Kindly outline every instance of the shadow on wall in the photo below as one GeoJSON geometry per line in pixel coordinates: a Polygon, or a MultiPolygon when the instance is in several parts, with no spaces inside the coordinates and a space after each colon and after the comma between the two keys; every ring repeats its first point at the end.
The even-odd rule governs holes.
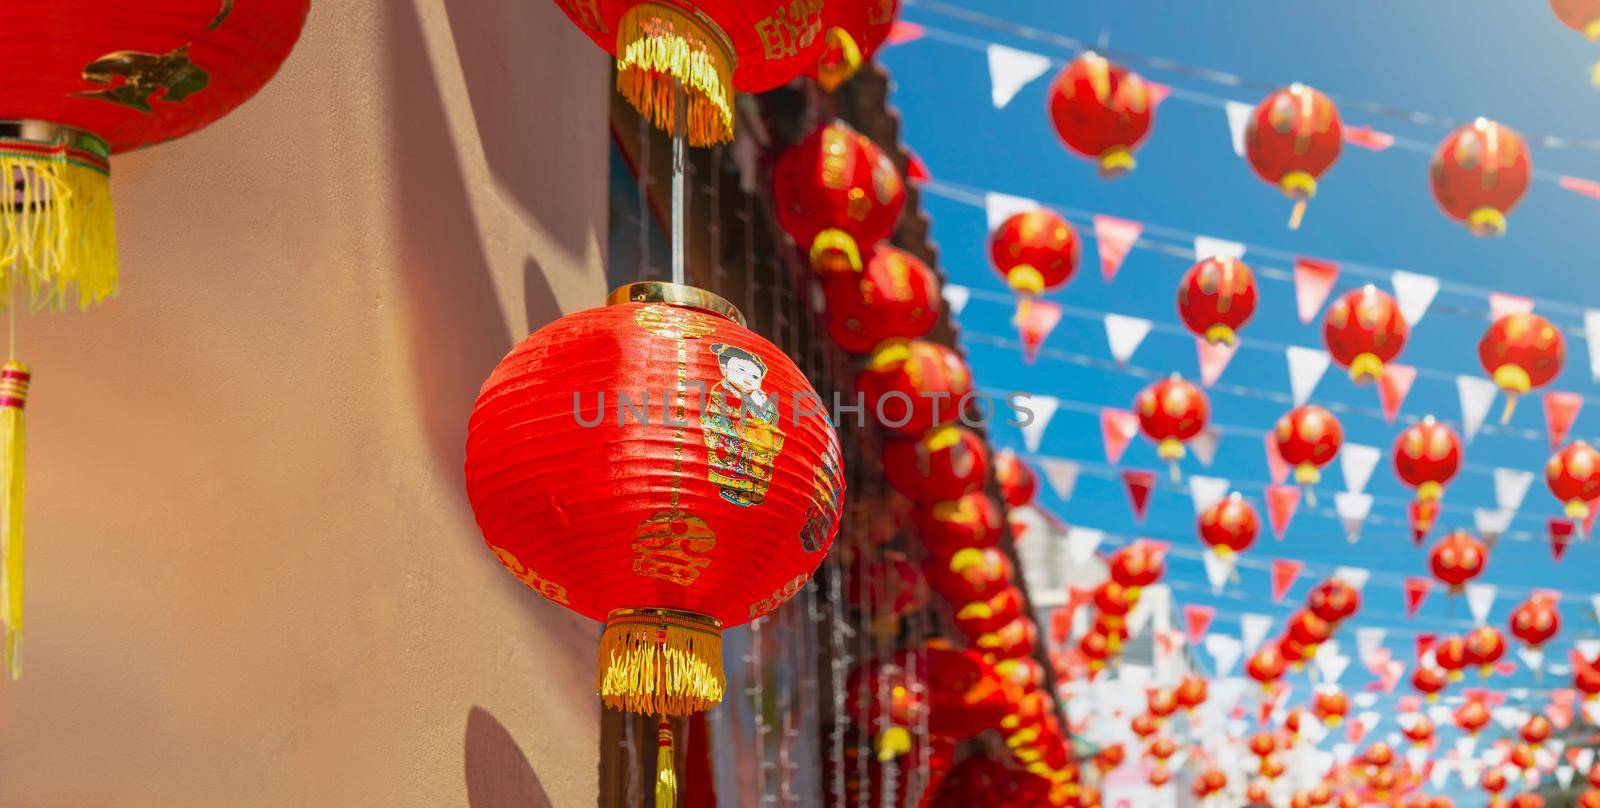
{"type": "Polygon", "coordinates": [[[482,707],[472,706],[467,717],[465,737],[465,775],[469,808],[554,808],[536,773],[518,745],[503,725],[482,707]]]}

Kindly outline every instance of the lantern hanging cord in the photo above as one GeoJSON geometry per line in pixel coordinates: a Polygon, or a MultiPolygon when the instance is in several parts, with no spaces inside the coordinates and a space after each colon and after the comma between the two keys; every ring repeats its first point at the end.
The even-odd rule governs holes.
{"type": "Polygon", "coordinates": [[[671,263],[672,283],[685,284],[687,195],[685,177],[687,168],[688,95],[681,82],[675,81],[673,89],[674,105],[674,118],[672,130],[673,149],[672,154],[672,212],[671,263]]]}

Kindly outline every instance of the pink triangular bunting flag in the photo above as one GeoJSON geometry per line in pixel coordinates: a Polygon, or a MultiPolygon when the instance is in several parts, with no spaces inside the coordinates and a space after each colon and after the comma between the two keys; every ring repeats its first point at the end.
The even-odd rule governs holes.
{"type": "Polygon", "coordinates": [[[1130,411],[1108,408],[1101,410],[1101,429],[1107,463],[1115,466],[1120,460],[1127,447],[1139,430],[1138,416],[1130,411]]]}
{"type": "Polygon", "coordinates": [[[1146,471],[1132,470],[1127,470],[1122,473],[1122,478],[1137,522],[1142,523],[1146,514],[1150,495],[1156,483],[1157,478],[1155,473],[1146,471]]]}
{"type": "Polygon", "coordinates": [[[1339,273],[1339,268],[1336,263],[1306,258],[1297,258],[1294,268],[1294,279],[1299,317],[1303,323],[1309,323],[1314,320],[1330,293],[1339,273]]]}
{"type": "Polygon", "coordinates": [[[1228,365],[1238,348],[1237,343],[1229,344],[1214,344],[1204,338],[1196,336],[1196,346],[1200,371],[1200,377],[1204,386],[1209,387],[1214,384],[1228,365]]]}
{"type": "Polygon", "coordinates": [[[1289,470],[1288,464],[1282,457],[1279,451],[1277,443],[1273,433],[1269,432],[1265,435],[1265,453],[1271,479],[1275,485],[1282,485],[1287,477],[1289,470]]]}
{"type": "Polygon", "coordinates": [[[1149,97],[1149,101],[1151,108],[1159,107],[1160,104],[1170,96],[1172,89],[1170,86],[1162,83],[1146,80],[1144,83],[1149,97]]]}
{"type": "Polygon", "coordinates": [[[1031,298],[1022,298],[1019,302],[1012,322],[1018,329],[1022,345],[1023,360],[1027,364],[1032,364],[1036,357],[1039,347],[1059,323],[1062,317],[1062,309],[1060,305],[1053,302],[1031,298]]]}
{"type": "Polygon", "coordinates": [[[1393,423],[1416,378],[1417,372],[1415,367],[1387,362],[1377,386],[1380,400],[1387,422],[1393,423]]]}
{"type": "Polygon", "coordinates": [[[1394,144],[1394,136],[1371,128],[1365,125],[1359,126],[1347,125],[1342,128],[1343,141],[1373,151],[1385,151],[1394,144]]]}
{"type": "Polygon", "coordinates": [[[1195,605],[1185,605],[1184,612],[1187,638],[1190,646],[1200,646],[1215,616],[1215,611],[1214,607],[1195,605]]]}
{"type": "Polygon", "coordinates": [[[1269,519],[1275,538],[1281,541],[1296,511],[1302,496],[1302,490],[1299,486],[1281,485],[1267,487],[1265,494],[1269,519]]]}
{"type": "Polygon", "coordinates": [[[1137,241],[1142,231],[1142,225],[1138,222],[1096,214],[1093,218],[1093,227],[1100,260],[1103,279],[1109,283],[1114,279],[1132,247],[1137,241]]]}
{"type": "Polygon", "coordinates": [[[918,24],[902,20],[896,20],[892,25],[884,43],[889,46],[901,45],[921,39],[926,33],[924,27],[918,24]]]}
{"type": "Polygon", "coordinates": [[[1281,603],[1305,567],[1302,561],[1288,559],[1273,560],[1270,571],[1272,603],[1281,603]]]}
{"type": "Polygon", "coordinates": [[[1566,190],[1593,199],[1600,200],[1600,182],[1593,180],[1562,175],[1558,177],[1558,186],[1566,190]]]}
{"type": "Polygon", "coordinates": [[[1580,394],[1560,391],[1548,391],[1543,396],[1544,409],[1548,432],[1552,447],[1558,446],[1564,442],[1583,404],[1583,398],[1580,394]]]}

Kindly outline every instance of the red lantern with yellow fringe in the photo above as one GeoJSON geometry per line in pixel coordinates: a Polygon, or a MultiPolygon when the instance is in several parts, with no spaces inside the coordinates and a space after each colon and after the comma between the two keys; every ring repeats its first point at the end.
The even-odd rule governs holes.
{"type": "Polygon", "coordinates": [[[1136,398],[1134,406],[1142,432],[1157,444],[1158,457],[1173,464],[1176,476],[1176,464],[1185,454],[1184,444],[1197,436],[1203,431],[1209,416],[1209,402],[1202,390],[1176,374],[1147,386],[1136,398]]]}
{"type": "Polygon", "coordinates": [[[876,143],[838,121],[820,127],[800,143],[787,149],[778,159],[770,177],[778,222],[810,256],[813,266],[823,272],[862,271],[862,254],[892,235],[905,201],[905,187],[897,169],[876,143]]]}
{"type": "Polygon", "coordinates": [[[970,548],[959,552],[948,558],[931,558],[926,561],[925,572],[931,588],[952,604],[965,604],[989,598],[1012,586],[1014,575],[1013,565],[1005,554],[995,548],[970,548]]]}
{"type": "Polygon", "coordinates": [[[1578,520],[1587,519],[1590,513],[1590,502],[1600,497],[1600,453],[1581,440],[1572,443],[1553,455],[1546,464],[1546,476],[1549,489],[1564,505],[1567,517],[1578,520]]]}
{"type": "Polygon", "coordinates": [[[1324,337],[1331,356],[1339,365],[1348,369],[1351,379],[1358,384],[1376,381],[1382,377],[1385,364],[1394,360],[1403,348],[1410,329],[1394,297],[1369,285],[1343,296],[1330,305],[1325,316],[1324,337]]]}
{"type": "Polygon", "coordinates": [[[953,423],[958,420],[971,392],[971,375],[964,359],[954,350],[941,344],[919,340],[890,339],[880,344],[872,353],[865,368],[858,374],[856,386],[866,406],[879,424],[900,435],[920,435],[934,427],[953,423]]]}
{"type": "Polygon", "coordinates": [[[976,491],[958,499],[936,503],[917,509],[915,516],[921,541],[928,552],[936,557],[947,558],[963,549],[998,546],[1004,527],[1000,509],[983,491],[976,491]]]}
{"type": "Polygon", "coordinates": [[[1348,697],[1338,689],[1318,690],[1313,697],[1313,712],[1320,721],[1329,726],[1338,727],[1349,713],[1350,707],[1348,697]]]}
{"type": "Polygon", "coordinates": [[[919,438],[893,437],[883,442],[884,475],[893,489],[919,503],[934,503],[958,500],[980,489],[986,481],[987,466],[983,441],[972,431],[963,427],[947,426],[930,430],[919,438]]]}
{"type": "Polygon", "coordinates": [[[1456,530],[1435,544],[1429,555],[1430,570],[1438,580],[1448,586],[1453,593],[1459,593],[1467,583],[1481,574],[1487,563],[1488,551],[1481,541],[1463,530],[1456,530]]]}
{"type": "Polygon", "coordinates": [[[1600,0],[1550,0],[1550,7],[1557,18],[1566,26],[1581,33],[1591,41],[1600,41],[1600,0]]]}
{"type": "MultiPolygon", "coordinates": [[[[0,175],[7,185],[7,203],[0,208],[0,306],[42,309],[89,308],[117,294],[118,276],[109,157],[175,139],[205,128],[247,101],[270,80],[296,43],[309,8],[309,0],[263,0],[235,5],[234,0],[154,0],[118,4],[95,0],[12,1],[0,15],[0,45],[7,59],[6,82],[0,93],[0,175]]],[[[0,556],[0,626],[5,632],[5,677],[19,678],[23,587],[23,414],[32,373],[13,357],[0,372],[0,556]]]]}
{"type": "Polygon", "coordinates": [[[556,0],[556,5],[599,47],[616,57],[618,91],[649,120],[662,130],[673,131],[675,92],[680,90],[687,95],[687,134],[690,145],[707,146],[732,140],[735,90],[758,93],[782,85],[814,65],[823,47],[823,0],[556,0]]]}
{"type": "Polygon", "coordinates": [[[1296,482],[1308,486],[1320,483],[1320,470],[1334,460],[1342,444],[1342,428],[1337,418],[1324,408],[1314,405],[1304,405],[1291,410],[1279,419],[1273,433],[1279,454],[1293,469],[1296,482]]]}
{"type": "Polygon", "coordinates": [[[1146,83],[1139,75],[1092,52],[1085,52],[1070,62],[1053,83],[1049,96],[1049,109],[1056,131],[1068,149],[1079,155],[1096,161],[1102,177],[1113,178],[1132,170],[1136,164],[1132,154],[1149,132],[1154,112],[1152,95],[1146,83]]]}
{"type": "Polygon", "coordinates": [[[1492,673],[1494,665],[1503,657],[1507,649],[1507,644],[1504,636],[1499,630],[1489,626],[1479,626],[1465,636],[1466,662],[1478,668],[1480,677],[1487,677],[1492,673]]]}
{"type": "Polygon", "coordinates": [[[1512,634],[1531,649],[1537,651],[1559,633],[1561,625],[1560,613],[1552,597],[1541,593],[1534,593],[1513,610],[1509,618],[1509,628],[1512,634]]]}
{"type": "Polygon", "coordinates": [[[485,382],[469,421],[465,469],[467,494],[488,546],[513,575],[546,598],[603,624],[596,687],[606,706],[661,717],[690,715],[720,703],[725,687],[721,664],[721,631],[770,613],[801,589],[829,549],[837,528],[844,481],[837,438],[805,377],[781,349],[744,327],[742,315],[720,298],[692,287],[657,283],[626,286],[611,294],[610,305],[568,315],[538,330],[510,352],[485,382]],[[644,403],[642,414],[618,399],[644,403]]]}
{"type": "Polygon", "coordinates": [[[1520,135],[1508,127],[1482,117],[1455,130],[1440,145],[1429,168],[1433,194],[1441,209],[1451,218],[1464,223],[1475,236],[1503,236],[1507,226],[1506,216],[1517,204],[1528,188],[1533,169],[1530,154],[1520,135]]]}
{"type": "Polygon", "coordinates": [[[825,45],[811,74],[824,90],[831,93],[841,84],[853,77],[886,41],[899,14],[899,0],[852,0],[848,2],[829,2],[824,9],[825,45]]]}
{"type": "Polygon", "coordinates": [[[997,661],[1030,656],[1035,652],[1037,645],[1037,626],[1027,615],[1020,615],[999,629],[973,638],[974,645],[997,661]]]}
{"type": "Polygon", "coordinates": [[[957,606],[953,620],[958,631],[970,639],[998,631],[1022,615],[1023,603],[1020,591],[1014,586],[1009,586],[990,597],[957,606]]]}
{"type": "Polygon", "coordinates": [[[1057,213],[1048,209],[1038,208],[1011,215],[990,235],[990,254],[993,265],[1012,290],[1021,296],[1035,295],[1061,287],[1068,282],[1076,271],[1081,251],[1080,241],[1073,227],[1057,213]]]}
{"type": "Polygon", "coordinates": [[[1279,187],[1295,203],[1289,224],[1291,230],[1299,227],[1308,201],[1315,196],[1319,177],[1333,165],[1339,156],[1342,145],[1342,128],[1339,113],[1333,102],[1317,90],[1297,83],[1273,92],[1260,102],[1248,120],[1245,136],[1246,158],[1260,178],[1279,187]]]}
{"type": "Polygon", "coordinates": [[[1533,313],[1514,313],[1499,318],[1490,325],[1480,342],[1478,350],[1480,361],[1497,385],[1506,393],[1507,401],[1501,420],[1503,424],[1509,421],[1519,397],[1552,381],[1560,372],[1564,363],[1565,345],[1559,330],[1545,319],[1533,313]]]}
{"type": "Polygon", "coordinates": [[[1359,591],[1353,586],[1337,578],[1329,578],[1314,588],[1308,596],[1307,607],[1313,615],[1332,625],[1336,625],[1354,615],[1359,611],[1361,601],[1359,591]]]}
{"type": "Polygon", "coordinates": [[[1207,258],[1191,266],[1179,284],[1177,302],[1178,311],[1186,326],[1198,336],[1215,345],[1234,345],[1238,331],[1252,317],[1257,301],[1257,291],[1252,272],[1246,264],[1233,257],[1216,256],[1207,258]]]}
{"type": "Polygon", "coordinates": [[[1207,508],[1198,518],[1198,529],[1201,539],[1213,553],[1226,557],[1230,557],[1247,549],[1253,544],[1259,532],[1260,521],[1255,509],[1236,492],[1207,508]]]}
{"type": "Polygon", "coordinates": [[[1108,563],[1108,573],[1111,580],[1125,589],[1129,600],[1137,600],[1141,589],[1158,583],[1165,573],[1164,552],[1162,547],[1150,541],[1136,541],[1113,554],[1108,563]]]}
{"type": "Polygon", "coordinates": [[[823,278],[822,287],[826,303],[825,323],[830,337],[845,351],[854,354],[869,353],[886,339],[915,339],[925,336],[937,322],[942,310],[936,277],[926,264],[912,254],[881,243],[872,252],[862,273],[832,273],[823,278]]]}
{"type": "Polygon", "coordinates": [[[1269,641],[1247,660],[1245,669],[1248,676],[1265,687],[1270,686],[1280,680],[1286,671],[1288,663],[1280,651],[1279,644],[1269,641]]]}
{"type": "Polygon", "coordinates": [[[1038,490],[1038,479],[1028,464],[1019,457],[1015,451],[1008,448],[996,453],[994,458],[996,482],[1006,503],[1013,508],[1025,506],[1032,502],[1038,490]]]}
{"type": "Polygon", "coordinates": [[[1456,474],[1460,465],[1462,452],[1460,439],[1453,429],[1427,415],[1423,420],[1406,428],[1397,439],[1393,451],[1394,466],[1397,474],[1404,483],[1415,488],[1418,501],[1436,501],[1442,496],[1443,488],[1456,474]]]}

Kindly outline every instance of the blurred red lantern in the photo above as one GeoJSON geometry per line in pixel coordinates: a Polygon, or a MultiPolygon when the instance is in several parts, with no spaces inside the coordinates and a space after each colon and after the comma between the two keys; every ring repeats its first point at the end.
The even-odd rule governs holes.
{"type": "Polygon", "coordinates": [[[1289,227],[1298,229],[1307,202],[1316,194],[1318,178],[1337,160],[1342,146],[1342,130],[1339,114],[1333,102],[1320,92],[1297,83],[1273,92],[1258,104],[1249,120],[1245,135],[1246,157],[1256,174],[1267,182],[1277,185],[1295,204],[1289,227]]]}
{"type": "MultiPolygon", "coordinates": [[[[1147,738],[1160,730],[1160,723],[1152,716],[1146,713],[1141,713],[1130,720],[1130,729],[1138,738],[1147,738]]],[[[1165,741],[1170,744],[1170,739],[1161,738],[1152,743],[1152,754],[1155,754],[1156,744],[1165,741]]],[[[1157,759],[1166,759],[1161,757],[1157,759]]]]}
{"type": "Polygon", "coordinates": [[[996,632],[1021,616],[1024,604],[1020,591],[1014,586],[1008,586],[990,597],[958,605],[954,618],[955,626],[960,633],[969,638],[975,638],[985,634],[996,632]]]}
{"type": "Polygon", "coordinates": [[[1463,530],[1457,530],[1436,543],[1430,552],[1429,559],[1430,570],[1437,579],[1448,586],[1454,594],[1460,592],[1464,585],[1482,573],[1487,563],[1488,550],[1479,540],[1463,530]]]}
{"type": "Polygon", "coordinates": [[[1204,510],[1198,520],[1198,529],[1202,540],[1213,552],[1223,556],[1229,556],[1243,551],[1252,545],[1259,531],[1259,518],[1252,506],[1236,492],[1204,510]]]}
{"type": "Polygon", "coordinates": [[[1564,503],[1566,515],[1570,518],[1580,520],[1586,519],[1590,512],[1589,502],[1600,497],[1600,454],[1587,443],[1580,440],[1572,443],[1550,457],[1545,468],[1548,487],[1558,500],[1564,503]]]}
{"type": "Polygon", "coordinates": [[[598,689],[607,706],[655,716],[682,715],[707,709],[721,699],[720,633],[773,611],[803,587],[833,541],[844,486],[838,441],[825,416],[794,405],[797,398],[816,393],[783,351],[741,325],[742,317],[726,302],[700,290],[671,284],[636,284],[613,292],[611,305],[567,315],[532,334],[508,354],[484,384],[469,422],[465,469],[467,494],[487,543],[510,572],[544,596],[606,626],[600,642],[598,689]],[[594,426],[581,425],[585,395],[636,390],[661,403],[641,419],[603,418],[594,426]]]}
{"type": "Polygon", "coordinates": [[[1195,779],[1193,787],[1194,793],[1202,799],[1221,793],[1227,786],[1228,782],[1227,775],[1217,768],[1207,768],[1195,779]]]}
{"type": "Polygon", "coordinates": [[[1323,724],[1330,726],[1339,726],[1348,714],[1350,708],[1348,699],[1340,690],[1332,690],[1318,690],[1314,696],[1313,707],[1314,713],[1323,724]]]}
{"type": "Polygon", "coordinates": [[[1163,549],[1154,543],[1146,541],[1136,541],[1113,554],[1108,564],[1110,579],[1125,588],[1130,600],[1138,600],[1140,589],[1159,582],[1165,570],[1163,549]]]}
{"type": "Polygon", "coordinates": [[[1363,762],[1372,767],[1385,768],[1391,765],[1395,758],[1393,750],[1387,743],[1377,742],[1367,748],[1362,756],[1363,762]]]}
{"type": "Polygon", "coordinates": [[[1259,774],[1268,781],[1274,781],[1286,772],[1286,766],[1281,759],[1274,757],[1267,757],[1259,760],[1259,774]]]}
{"type": "Polygon", "coordinates": [[[1470,232],[1479,236],[1500,236],[1506,231],[1506,216],[1517,204],[1527,189],[1532,172],[1531,156],[1520,135],[1510,128],[1482,117],[1455,130],[1441,143],[1432,160],[1430,171],[1433,194],[1441,209],[1451,218],[1466,224],[1470,232]]]}
{"type": "Polygon", "coordinates": [[[1458,729],[1470,735],[1475,736],[1488,724],[1491,716],[1488,709],[1481,700],[1471,699],[1464,702],[1454,713],[1453,717],[1458,729]]]}
{"type": "Polygon", "coordinates": [[[1425,715],[1419,713],[1414,716],[1410,722],[1402,724],[1402,731],[1406,738],[1417,746],[1426,746],[1434,739],[1435,727],[1432,721],[1425,715]]]}
{"type": "Polygon", "coordinates": [[[1600,668],[1596,667],[1594,660],[1586,660],[1574,659],[1573,670],[1573,676],[1574,688],[1583,693],[1585,701],[1594,701],[1600,694],[1600,668]]]}
{"type": "Polygon", "coordinates": [[[809,72],[826,92],[832,93],[840,84],[854,76],[861,66],[870,59],[887,39],[898,15],[900,0],[861,0],[860,2],[828,3],[823,9],[824,45],[816,63],[809,72]]]}
{"type": "Polygon", "coordinates": [[[987,475],[984,442],[973,432],[963,427],[946,426],[930,430],[918,438],[892,437],[884,441],[882,452],[885,477],[893,489],[918,503],[932,503],[958,500],[982,488],[987,475]]]}
{"type": "Polygon", "coordinates": [[[1035,652],[1037,645],[1037,629],[1035,624],[1027,615],[1022,615],[997,630],[973,638],[974,645],[997,660],[1001,660],[1030,656],[1035,652]]]}
{"type": "Polygon", "coordinates": [[[1106,580],[1096,587],[1092,595],[1092,601],[1095,608],[1100,614],[1115,617],[1125,616],[1139,598],[1137,592],[1132,591],[1113,580],[1106,580]]]}
{"type": "Polygon", "coordinates": [[[1462,452],[1460,439],[1452,428],[1427,416],[1421,422],[1411,425],[1400,434],[1395,443],[1393,451],[1396,472],[1404,483],[1416,489],[1418,500],[1438,500],[1442,494],[1443,488],[1456,474],[1460,465],[1462,452]]]}
{"type": "Polygon", "coordinates": [[[1408,335],[1409,327],[1394,297],[1370,285],[1343,295],[1330,305],[1325,315],[1324,338],[1332,358],[1341,366],[1348,369],[1351,379],[1358,384],[1376,381],[1382,377],[1386,363],[1393,361],[1402,351],[1408,335]]]}
{"type": "Polygon", "coordinates": [[[1478,666],[1480,676],[1488,676],[1493,670],[1493,666],[1504,656],[1507,646],[1504,636],[1495,628],[1488,626],[1480,626],[1467,634],[1465,638],[1467,664],[1478,666]]]}
{"type": "Polygon", "coordinates": [[[890,159],[869,139],[838,120],[819,128],[800,143],[784,151],[773,168],[771,182],[778,221],[803,249],[808,250],[814,267],[823,272],[862,271],[861,254],[892,235],[905,200],[904,183],[890,159]]]}
{"type": "Polygon", "coordinates": [[[1203,391],[1176,374],[1147,386],[1136,398],[1134,407],[1143,433],[1158,444],[1158,457],[1174,464],[1185,455],[1184,444],[1202,432],[1209,418],[1209,402],[1203,391]]]}
{"type": "Polygon", "coordinates": [[[1014,214],[1001,223],[990,236],[990,254],[993,265],[1014,291],[1022,295],[1036,295],[1059,287],[1068,282],[1076,270],[1081,250],[1080,241],[1073,227],[1058,214],[1048,209],[1039,208],[1014,214]]]}
{"type": "Polygon", "coordinates": [[[1496,795],[1502,793],[1508,786],[1508,781],[1504,773],[1499,768],[1491,768],[1482,775],[1480,782],[1481,787],[1485,792],[1496,795]]]}
{"type": "Polygon", "coordinates": [[[1148,713],[1158,719],[1165,719],[1175,713],[1179,706],[1175,694],[1171,688],[1149,688],[1146,693],[1148,713]]]}
{"type": "Polygon", "coordinates": [[[1280,638],[1277,642],[1278,653],[1295,671],[1299,671],[1310,658],[1316,649],[1299,639],[1287,635],[1280,638]]]}
{"type": "Polygon", "coordinates": [[[1342,427],[1336,417],[1320,406],[1304,405],[1291,410],[1279,419],[1273,432],[1280,457],[1294,469],[1296,482],[1308,486],[1320,483],[1320,470],[1335,458],[1342,444],[1342,427]]]}
{"type": "Polygon", "coordinates": [[[1111,641],[1105,634],[1090,630],[1080,640],[1078,649],[1087,661],[1091,672],[1102,670],[1112,655],[1111,641]]]}
{"type": "Polygon", "coordinates": [[[1305,609],[1294,613],[1287,624],[1287,636],[1307,649],[1309,656],[1314,655],[1315,647],[1326,641],[1332,634],[1332,626],[1305,609]]]}
{"type": "Polygon", "coordinates": [[[1278,747],[1275,737],[1269,732],[1259,732],[1252,735],[1247,742],[1250,753],[1258,758],[1265,758],[1276,752],[1278,747]]]}
{"type": "Polygon", "coordinates": [[[1545,808],[1546,802],[1544,797],[1535,793],[1524,793],[1514,796],[1511,800],[1511,808],[1545,808]]]}
{"type": "Polygon", "coordinates": [[[1037,492],[1038,480],[1031,468],[1012,450],[1008,448],[996,453],[994,457],[995,477],[1003,498],[1008,505],[1013,508],[1025,506],[1032,502],[1037,492]]]}
{"type": "Polygon", "coordinates": [[[1509,627],[1512,634],[1530,647],[1537,650],[1559,633],[1561,623],[1559,610],[1552,598],[1535,593],[1514,609],[1509,617],[1509,627]]]}
{"type": "Polygon", "coordinates": [[[1412,680],[1413,688],[1423,695],[1431,700],[1436,699],[1438,694],[1447,686],[1446,678],[1440,671],[1428,666],[1418,665],[1413,669],[1412,680]]]}
{"type": "Polygon", "coordinates": [[[883,341],[891,339],[915,339],[925,336],[937,322],[941,312],[937,278],[921,260],[907,252],[881,243],[873,249],[862,273],[831,273],[823,278],[822,287],[826,303],[826,326],[831,339],[847,352],[855,354],[869,353],[883,341]]]}
{"type": "Polygon", "coordinates": [[[874,727],[874,746],[879,760],[887,760],[910,751],[913,743],[912,734],[928,716],[924,684],[916,678],[918,661],[914,651],[901,651],[887,658],[856,666],[845,683],[846,709],[858,727],[874,727]]]}
{"type": "Polygon", "coordinates": [[[1266,784],[1261,782],[1251,782],[1246,788],[1246,800],[1252,804],[1264,804],[1270,802],[1270,796],[1266,784]]]}
{"type": "Polygon", "coordinates": [[[1044,683],[1044,667],[1034,659],[1024,657],[997,662],[994,666],[996,672],[1011,691],[1019,697],[1040,689],[1044,683]]]}
{"type": "Polygon", "coordinates": [[[1102,177],[1112,178],[1132,170],[1136,166],[1132,153],[1149,133],[1155,106],[1148,87],[1139,75],[1092,52],[1085,52],[1068,64],[1055,80],[1049,93],[1049,110],[1057,132],[1069,150],[1081,156],[1096,160],[1102,177]]]}
{"type": "Polygon", "coordinates": [[[877,554],[856,556],[846,593],[852,604],[881,618],[892,619],[920,609],[926,604],[927,594],[920,570],[906,558],[905,554],[890,550],[877,554]]]}
{"type": "Polygon", "coordinates": [[[1330,624],[1335,625],[1355,614],[1360,608],[1360,594],[1353,586],[1337,578],[1329,578],[1310,591],[1307,605],[1310,612],[1330,624]]]}
{"type": "MultiPolygon", "coordinates": [[[[1154,739],[1150,744],[1148,751],[1150,757],[1158,761],[1165,762],[1174,756],[1177,751],[1177,745],[1171,738],[1163,736],[1154,739]]],[[[1146,714],[1143,718],[1150,718],[1146,714]]],[[[1151,726],[1155,726],[1152,721],[1151,726]]]]}
{"type": "Polygon", "coordinates": [[[1246,673],[1254,680],[1263,685],[1269,685],[1281,679],[1287,667],[1287,663],[1281,653],[1277,644],[1269,642],[1263,645],[1246,663],[1246,673]]]}
{"type": "Polygon", "coordinates": [[[1458,680],[1462,675],[1461,671],[1468,664],[1467,660],[1468,656],[1465,639],[1460,636],[1451,636],[1437,643],[1434,648],[1435,662],[1450,680],[1458,680]]]}
{"type": "Polygon", "coordinates": [[[966,548],[993,547],[999,543],[1003,528],[1000,510],[984,492],[977,491],[956,499],[918,508],[916,514],[920,537],[924,545],[934,557],[947,558],[966,548]]]}
{"type": "Polygon", "coordinates": [[[1093,762],[1098,770],[1103,774],[1107,773],[1116,769],[1125,761],[1125,748],[1120,744],[1110,744],[1101,748],[1099,752],[1095,754],[1093,762]]]}
{"type": "Polygon", "coordinates": [[[968,808],[975,805],[988,804],[1025,806],[1049,804],[1050,781],[1043,776],[1010,767],[992,758],[979,755],[968,758],[957,764],[946,777],[937,793],[932,795],[927,808],[968,808]]]}
{"type": "Polygon", "coordinates": [[[926,576],[931,587],[952,604],[965,604],[990,598],[1011,586],[1014,575],[1012,564],[1007,556],[995,548],[964,549],[947,559],[930,558],[926,562],[926,576]]]}
{"type": "Polygon", "coordinates": [[[1531,313],[1514,313],[1499,318],[1490,325],[1479,344],[1480,362],[1496,383],[1508,396],[1501,422],[1508,423],[1519,396],[1547,384],[1559,374],[1564,362],[1565,344],[1559,330],[1542,317],[1531,313]]]}
{"type": "Polygon", "coordinates": [[[1600,790],[1591,789],[1582,793],[1578,798],[1576,804],[1577,808],[1600,808],[1600,790]]]}
{"type": "Polygon", "coordinates": [[[880,343],[872,353],[865,368],[858,374],[856,384],[864,402],[880,425],[900,435],[920,435],[932,428],[957,421],[971,391],[971,377],[966,363],[959,353],[946,346],[921,340],[890,339],[880,343]]]}
{"type": "Polygon", "coordinates": [[[1518,733],[1525,743],[1533,745],[1543,744],[1549,738],[1553,729],[1550,720],[1543,715],[1535,714],[1525,721],[1518,733]]]}
{"type": "Polygon", "coordinates": [[[1257,303],[1257,291],[1252,271],[1246,264],[1233,257],[1217,256],[1204,259],[1190,267],[1179,284],[1177,300],[1178,311],[1186,326],[1193,332],[1213,344],[1234,345],[1238,332],[1252,316],[1257,303]]]}
{"type": "MultiPolygon", "coordinates": [[[[1581,33],[1591,41],[1600,41],[1600,0],[1550,0],[1550,6],[1556,17],[1566,26],[1581,33]]],[[[1600,784],[1595,785],[1600,789],[1600,784]]]]}
{"type": "Polygon", "coordinates": [[[928,708],[928,731],[932,736],[957,740],[970,738],[988,729],[997,728],[1012,708],[1003,682],[990,664],[974,651],[958,651],[936,642],[910,653],[915,679],[924,683],[928,708]]]}
{"type": "Polygon", "coordinates": [[[1149,785],[1155,788],[1162,788],[1171,782],[1171,774],[1169,769],[1163,765],[1157,765],[1150,770],[1147,776],[1147,781],[1149,785]]]}
{"type": "Polygon", "coordinates": [[[1180,706],[1185,710],[1192,711],[1204,705],[1209,695],[1209,686],[1207,681],[1204,677],[1196,675],[1189,675],[1181,679],[1179,684],[1175,690],[1175,695],[1180,706]]]}

